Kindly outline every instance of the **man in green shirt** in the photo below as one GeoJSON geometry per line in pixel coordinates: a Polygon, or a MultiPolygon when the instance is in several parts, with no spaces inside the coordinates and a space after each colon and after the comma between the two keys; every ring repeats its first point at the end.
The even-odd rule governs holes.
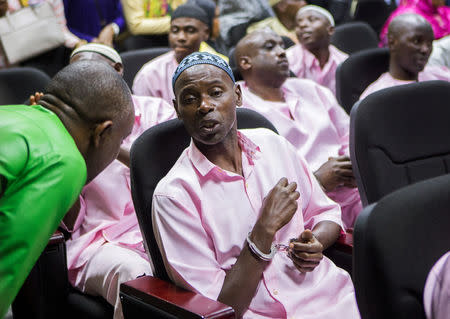
{"type": "Polygon", "coordinates": [[[90,181],[117,157],[121,143],[130,134],[134,121],[134,110],[129,89],[118,73],[107,64],[89,61],[82,61],[67,66],[55,76],[37,105],[31,106],[20,105],[0,106],[0,318],[2,318],[41,253],[45,247],[49,238],[78,196],[83,186],[90,181]]]}

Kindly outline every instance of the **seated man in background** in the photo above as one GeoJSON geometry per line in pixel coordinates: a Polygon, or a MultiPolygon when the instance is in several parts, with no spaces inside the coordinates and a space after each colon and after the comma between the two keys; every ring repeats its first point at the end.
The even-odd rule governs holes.
{"type": "MultiPolygon", "coordinates": [[[[176,117],[174,108],[162,99],[153,97],[132,96],[135,112],[135,117],[133,129],[130,135],[123,141],[118,159],[114,161],[96,178],[88,185],[84,187],[80,195],[76,214],[77,218],[65,219],[66,225],[72,237],[66,243],[69,275],[69,279],[73,286],[88,294],[103,296],[115,309],[114,319],[123,318],[119,294],[120,284],[144,274],[148,275],[152,273],[133,205],[130,188],[129,150],[134,140],[147,129],[157,124],[176,117]]],[[[121,76],[123,73],[123,65],[119,54],[113,49],[107,46],[99,44],[88,44],[73,51],[70,62],[72,63],[85,60],[102,62],[111,65],[121,76]]]]}
{"type": "Polygon", "coordinates": [[[240,88],[235,84],[231,68],[219,57],[204,53],[194,53],[184,59],[174,74],[173,83],[176,98],[174,102],[178,117],[182,120],[192,139],[190,146],[184,151],[174,166],[157,186],[154,193],[152,214],[155,235],[170,277],[176,284],[231,306],[236,312],[236,318],[254,318],[359,318],[352,282],[348,274],[322,255],[322,251],[336,241],[342,226],[339,206],[327,197],[301,157],[284,138],[266,129],[237,130],[236,109],[242,103],[240,88]]]}
{"type": "Polygon", "coordinates": [[[68,66],[59,72],[49,84],[38,105],[28,106],[20,105],[0,106],[0,296],[0,317],[2,318],[46,245],[48,240],[78,196],[84,184],[88,183],[108,165],[112,162],[119,152],[120,144],[131,132],[134,119],[134,111],[129,89],[121,77],[106,64],[92,62],[79,62],[68,66]]]}
{"type": "Polygon", "coordinates": [[[334,22],[333,18],[329,12],[322,8],[314,5],[308,5],[299,10],[296,17],[296,31],[298,39],[300,43],[288,49],[286,54],[290,64],[290,68],[297,77],[302,78],[310,79],[322,85],[328,87],[335,95],[336,91],[335,75],[338,65],[347,59],[348,55],[338,49],[330,44],[330,38],[334,30],[334,22]]]}
{"type": "Polygon", "coordinates": [[[80,38],[90,42],[101,43],[112,47],[116,36],[125,29],[125,21],[123,15],[122,8],[120,0],[64,0],[64,8],[67,21],[67,25],[71,32],[80,38]]]}
{"type": "Polygon", "coordinates": [[[432,50],[432,43],[434,38],[431,26],[427,20],[421,16],[416,14],[404,14],[398,16],[393,19],[389,26],[388,33],[388,45],[390,53],[389,66],[389,72],[383,73],[377,80],[367,87],[360,97],[361,99],[374,92],[389,87],[421,81],[436,80],[450,81],[450,70],[445,67],[427,66],[428,59],[432,50]]]}
{"type": "Polygon", "coordinates": [[[236,48],[236,59],[241,73],[245,82],[241,83],[243,106],[254,110],[262,114],[274,124],[280,134],[286,138],[296,149],[300,156],[306,159],[320,184],[330,198],[340,204],[345,227],[351,228],[362,208],[359,193],[356,186],[349,155],[349,117],[340,106],[330,90],[310,80],[294,78],[289,78],[289,64],[283,46],[282,38],[270,31],[256,31],[241,39],[236,48]]]}
{"type": "Polygon", "coordinates": [[[156,46],[163,46],[167,45],[167,36],[169,32],[172,12],[180,5],[186,2],[186,0],[169,0],[165,1],[145,0],[121,0],[124,16],[129,30],[132,35],[149,35],[153,36],[158,45],[156,46]]]}
{"type": "MultiPolygon", "coordinates": [[[[174,98],[171,84],[171,80],[173,73],[183,58],[190,54],[199,50],[202,42],[206,41],[209,36],[209,26],[212,22],[204,10],[197,6],[189,4],[185,4],[178,7],[173,13],[171,19],[171,27],[169,35],[169,43],[172,50],[156,58],[145,64],[137,74],[133,83],[133,92],[138,95],[159,97],[171,104],[174,98]]],[[[212,48],[209,47],[202,50],[211,52],[212,48]]]]}

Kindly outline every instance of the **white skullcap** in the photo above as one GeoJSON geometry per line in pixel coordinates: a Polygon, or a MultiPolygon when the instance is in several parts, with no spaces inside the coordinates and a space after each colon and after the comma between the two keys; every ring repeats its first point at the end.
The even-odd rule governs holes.
{"type": "Polygon", "coordinates": [[[84,45],[83,45],[72,51],[70,58],[71,58],[76,54],[82,52],[92,52],[100,54],[109,59],[115,63],[121,63],[122,65],[122,60],[120,56],[116,50],[108,46],[101,44],[93,43],[89,43],[84,45]]]}
{"type": "Polygon", "coordinates": [[[335,22],[333,17],[330,13],[330,12],[323,8],[319,6],[313,5],[307,5],[303,7],[297,12],[297,16],[301,13],[308,11],[314,11],[319,13],[323,15],[329,21],[330,25],[334,27],[335,26],[335,22]]]}

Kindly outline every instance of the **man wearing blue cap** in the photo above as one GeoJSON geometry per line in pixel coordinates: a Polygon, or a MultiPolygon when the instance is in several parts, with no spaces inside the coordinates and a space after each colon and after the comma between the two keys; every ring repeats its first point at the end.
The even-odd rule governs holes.
{"type": "Polygon", "coordinates": [[[169,276],[176,284],[232,306],[238,318],[273,318],[292,317],[313,318],[359,318],[352,283],[348,274],[322,255],[322,251],[336,240],[342,227],[339,206],[326,196],[304,161],[284,138],[266,129],[237,130],[236,107],[242,104],[240,87],[236,85],[230,68],[226,62],[214,55],[203,53],[194,53],[182,60],[173,77],[174,105],[178,116],[183,122],[192,139],[190,146],[184,151],[174,166],[158,185],[154,193],[152,215],[156,240],[163,255],[169,276]]]}
{"type": "Polygon", "coordinates": [[[134,94],[144,96],[150,96],[159,97],[171,104],[174,97],[171,86],[171,81],[173,73],[183,58],[192,53],[201,50],[210,52],[214,50],[204,42],[209,39],[209,26],[212,22],[211,19],[201,7],[190,4],[185,4],[178,7],[173,13],[171,17],[171,26],[169,34],[169,43],[172,50],[152,60],[143,66],[136,76],[132,87],[134,94]]]}

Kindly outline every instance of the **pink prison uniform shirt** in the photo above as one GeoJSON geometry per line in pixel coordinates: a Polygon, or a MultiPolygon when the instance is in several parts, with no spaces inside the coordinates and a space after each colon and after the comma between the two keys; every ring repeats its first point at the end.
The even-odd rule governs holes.
{"type": "MultiPolygon", "coordinates": [[[[159,183],[154,193],[152,214],[155,234],[170,277],[177,284],[216,300],[222,288],[226,274],[235,263],[245,242],[246,236],[252,229],[259,215],[263,199],[282,177],[297,182],[300,195],[298,210],[289,223],[277,232],[274,242],[287,244],[290,238],[297,238],[305,228],[312,228],[321,221],[327,220],[341,225],[339,206],[327,198],[305,163],[285,139],[266,129],[241,130],[238,134],[242,155],[243,177],[221,169],[210,162],[193,143],[185,150],[169,173],[159,183]]],[[[284,252],[278,252],[264,271],[263,276],[244,318],[359,318],[352,282],[348,274],[325,257],[312,273],[301,274],[284,252]]]]}
{"type": "MultiPolygon", "coordinates": [[[[328,89],[317,84],[310,80],[289,78],[282,86],[286,103],[278,103],[264,100],[250,91],[245,82],[240,82],[243,98],[243,106],[254,110],[260,113],[270,120],[278,130],[279,134],[286,138],[296,149],[301,157],[306,159],[312,171],[316,171],[331,156],[349,155],[349,117],[339,105],[332,93],[328,89]]],[[[352,228],[356,218],[362,208],[359,193],[356,188],[340,187],[334,191],[327,193],[329,197],[340,204],[342,211],[342,217],[345,227],[352,228]]]]}
{"type": "MultiPolygon", "coordinates": [[[[84,278],[83,274],[84,266],[100,246],[107,242],[113,243],[123,247],[131,249],[139,253],[143,258],[148,259],[143,246],[143,242],[132,202],[130,187],[129,168],[116,160],[84,188],[80,196],[81,208],[74,227],[71,240],[66,242],[69,273],[69,278],[72,284],[77,287],[82,287],[84,278]]],[[[131,133],[121,145],[129,149],[134,140],[150,127],[176,117],[174,108],[160,98],[133,96],[135,111],[135,124],[131,133]]]]}
{"type": "Polygon", "coordinates": [[[319,62],[313,54],[304,48],[301,44],[298,44],[286,50],[286,54],[289,62],[291,71],[299,78],[304,78],[312,80],[317,83],[327,87],[336,95],[335,73],[338,65],[347,59],[348,55],[332,45],[329,46],[330,55],[327,62],[321,70],[319,62]]]}
{"type": "Polygon", "coordinates": [[[172,88],[172,76],[179,63],[175,60],[174,51],[172,50],[146,63],[137,74],[134,80],[132,90],[135,95],[159,97],[163,99],[171,105],[175,97],[172,88]]]}
{"type": "MultiPolygon", "coordinates": [[[[409,81],[401,80],[393,78],[389,71],[381,75],[377,80],[368,86],[364,92],[360,95],[360,100],[364,98],[370,94],[382,89],[399,85],[409,84],[416,81],[409,81]]],[[[424,71],[420,72],[418,78],[420,82],[424,81],[437,80],[450,81],[450,69],[442,66],[426,66],[424,71]]]]}
{"type": "Polygon", "coordinates": [[[431,269],[429,273],[424,287],[423,298],[425,312],[428,319],[446,319],[450,313],[450,250],[440,258],[431,269]]]}

